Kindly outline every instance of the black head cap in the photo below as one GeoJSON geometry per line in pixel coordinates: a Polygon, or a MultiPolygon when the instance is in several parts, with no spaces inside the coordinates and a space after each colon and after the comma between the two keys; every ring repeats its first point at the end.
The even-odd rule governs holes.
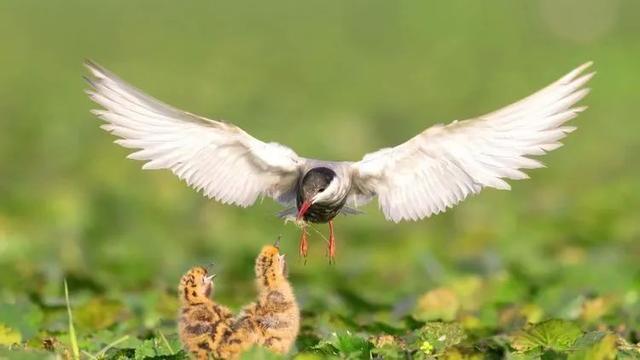
{"type": "Polygon", "coordinates": [[[332,180],[336,175],[334,171],[325,167],[318,167],[310,170],[304,175],[299,185],[298,198],[300,202],[310,199],[318,193],[324,191],[329,185],[332,180]]]}

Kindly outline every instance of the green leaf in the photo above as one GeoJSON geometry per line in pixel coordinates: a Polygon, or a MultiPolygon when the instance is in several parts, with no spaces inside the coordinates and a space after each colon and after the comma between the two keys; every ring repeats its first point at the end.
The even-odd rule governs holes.
{"type": "Polygon", "coordinates": [[[381,347],[376,348],[371,351],[375,358],[386,359],[401,359],[405,358],[405,351],[399,347],[394,345],[385,345],[381,347]]]}
{"type": "Polygon", "coordinates": [[[359,336],[355,335],[348,331],[340,334],[336,334],[337,341],[336,346],[341,353],[348,355],[367,354],[373,346],[369,341],[359,336]]]}
{"type": "Polygon", "coordinates": [[[254,346],[242,355],[241,359],[252,360],[278,360],[284,358],[281,356],[269,351],[266,348],[254,346]]]}
{"type": "Polygon", "coordinates": [[[97,298],[93,298],[82,306],[78,307],[73,311],[77,326],[87,330],[94,331],[104,329],[116,323],[121,318],[124,313],[124,308],[122,303],[116,300],[112,300],[99,297],[97,298]]]}
{"type": "Polygon", "coordinates": [[[428,355],[441,353],[446,349],[462,342],[466,338],[466,334],[460,324],[456,323],[431,322],[424,325],[418,332],[418,337],[414,345],[415,348],[423,353],[428,355]]]}
{"type": "Polygon", "coordinates": [[[315,345],[309,348],[310,351],[312,351],[325,355],[338,355],[339,351],[336,347],[331,341],[326,340],[322,340],[315,345]]]}
{"type": "Polygon", "coordinates": [[[456,293],[452,290],[448,288],[438,288],[427,292],[421,296],[418,300],[413,314],[416,319],[424,321],[437,320],[451,321],[454,320],[461,306],[460,301],[456,293]]]}
{"type": "Polygon", "coordinates": [[[580,359],[591,360],[601,360],[614,359],[616,358],[617,350],[616,346],[617,338],[614,334],[596,331],[586,334],[575,342],[575,347],[577,351],[569,356],[569,360],[576,360],[580,359]]]}
{"type": "Polygon", "coordinates": [[[311,350],[327,355],[340,355],[341,357],[352,358],[368,357],[369,351],[374,347],[369,341],[348,331],[341,333],[333,333],[332,339],[329,341],[325,340],[321,341],[316,345],[311,348],[311,350]]]}
{"type": "Polygon", "coordinates": [[[526,329],[520,331],[512,337],[511,345],[516,351],[525,352],[540,347],[545,349],[549,349],[557,351],[565,351],[571,348],[579,337],[583,335],[579,327],[572,322],[557,319],[553,319],[532,326],[526,329]]]}
{"type": "Polygon", "coordinates": [[[44,316],[40,308],[28,301],[21,301],[14,304],[0,304],[0,322],[13,329],[20,332],[22,336],[22,340],[28,340],[36,335],[39,327],[42,323],[44,316]]]}
{"type": "Polygon", "coordinates": [[[80,347],[84,350],[91,353],[98,353],[106,350],[104,348],[130,349],[134,349],[138,347],[142,344],[142,341],[133,336],[114,333],[113,331],[107,330],[102,330],[94,333],[87,337],[82,338],[79,342],[80,347]]]}
{"type": "Polygon", "coordinates": [[[13,329],[4,325],[5,324],[0,324],[0,345],[11,345],[16,344],[21,342],[22,338],[20,332],[13,329]]]}
{"type": "Polygon", "coordinates": [[[369,341],[374,345],[374,349],[371,350],[371,354],[376,356],[373,358],[391,359],[395,359],[404,358],[405,348],[403,342],[397,338],[393,336],[387,335],[381,335],[373,337],[369,341]]]}
{"type": "Polygon", "coordinates": [[[135,359],[143,359],[159,357],[161,356],[164,357],[170,356],[172,358],[182,358],[183,354],[182,352],[174,353],[171,351],[174,349],[170,349],[162,339],[158,338],[150,338],[152,339],[147,339],[142,342],[139,347],[136,348],[135,353],[135,359]]]}
{"type": "Polygon", "coordinates": [[[156,343],[153,339],[149,339],[144,341],[143,342],[135,351],[135,359],[143,359],[149,357],[154,357],[158,355],[159,355],[156,350],[156,343]]]}

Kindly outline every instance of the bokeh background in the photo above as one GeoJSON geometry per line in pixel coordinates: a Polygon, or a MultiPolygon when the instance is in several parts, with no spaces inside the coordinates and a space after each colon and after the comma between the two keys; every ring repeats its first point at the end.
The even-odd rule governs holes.
{"type": "MultiPolygon", "coordinates": [[[[162,328],[169,337],[174,335],[175,289],[180,275],[192,265],[214,262],[218,277],[216,297],[236,309],[253,298],[252,262],[260,247],[282,235],[283,251],[289,254],[289,270],[299,298],[310,317],[326,311],[328,319],[308,325],[320,339],[343,327],[334,314],[359,321],[393,321],[416,311],[415,303],[425,293],[437,288],[454,297],[439,315],[425,314],[425,318],[475,319],[488,327],[499,328],[505,306],[530,306],[535,316],[530,321],[555,318],[584,320],[584,307],[597,300],[605,303],[585,326],[603,323],[632,341],[640,324],[640,126],[637,115],[640,74],[640,2],[629,0],[455,1],[272,1],[268,2],[5,0],[0,1],[0,243],[0,323],[21,333],[21,341],[36,349],[40,340],[50,335],[66,344],[63,279],[68,279],[80,337],[88,339],[99,333],[129,334],[143,340],[162,328]],[[328,265],[324,240],[313,231],[307,265],[297,257],[298,228],[273,216],[280,208],[269,199],[245,210],[207,200],[166,171],[141,171],[141,163],[125,159],[127,151],[117,146],[88,110],[95,107],[85,96],[83,60],[89,57],[159,99],[192,112],[235,123],[258,138],[289,145],[301,155],[329,159],[359,159],[367,152],[402,142],[430,125],[487,113],[532,93],[584,62],[593,60],[597,76],[591,81],[592,93],[582,102],[590,108],[572,123],[579,129],[565,140],[565,146],[541,159],[548,168],[530,171],[531,180],[512,182],[512,192],[487,190],[445,213],[423,221],[394,224],[385,221],[374,203],[364,208],[367,215],[337,219],[338,264],[328,265]]],[[[315,226],[325,236],[326,226],[315,226]]]]}

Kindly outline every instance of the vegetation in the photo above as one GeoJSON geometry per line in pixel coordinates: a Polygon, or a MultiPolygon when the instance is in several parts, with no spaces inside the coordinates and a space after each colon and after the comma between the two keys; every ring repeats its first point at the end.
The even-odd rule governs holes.
{"type": "MultiPolygon", "coordinates": [[[[217,299],[235,309],[254,298],[252,260],[259,249],[282,234],[282,250],[288,254],[290,277],[303,310],[303,327],[292,356],[297,359],[338,358],[558,358],[640,358],[640,169],[638,162],[640,123],[637,118],[640,49],[637,1],[496,1],[486,2],[292,1],[247,2],[25,0],[0,2],[0,242],[0,358],[185,358],[177,337],[178,281],[186,269],[215,262],[217,299]],[[529,172],[532,180],[513,182],[512,192],[487,190],[446,213],[418,223],[386,223],[374,203],[363,208],[367,215],[336,219],[337,264],[330,266],[324,256],[326,227],[312,231],[308,264],[296,258],[299,229],[274,217],[279,207],[269,200],[247,209],[233,208],[204,199],[167,172],[143,172],[89,114],[81,63],[88,56],[164,101],[194,112],[232,121],[259,138],[287,144],[304,156],[358,160],[366,152],[403,141],[430,125],[486,113],[529,94],[581,63],[593,59],[598,74],[591,84],[593,91],[583,102],[591,107],[573,122],[580,128],[566,139],[566,146],[542,158],[548,168],[529,172]]],[[[257,349],[246,358],[273,358],[257,349]]]]}

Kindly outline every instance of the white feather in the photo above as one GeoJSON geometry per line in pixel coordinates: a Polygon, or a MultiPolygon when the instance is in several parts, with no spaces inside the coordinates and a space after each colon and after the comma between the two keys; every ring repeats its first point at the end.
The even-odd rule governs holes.
{"type": "Polygon", "coordinates": [[[353,192],[349,202],[361,204],[375,195],[379,196],[379,204],[387,219],[397,222],[403,220],[416,220],[444,211],[485,187],[509,190],[510,186],[504,179],[520,180],[529,177],[519,169],[543,167],[541,163],[526,156],[541,155],[562,145],[559,141],[576,128],[563,125],[587,107],[572,107],[588,93],[589,89],[583,87],[595,73],[591,73],[578,77],[592,63],[587,63],[577,68],[547,87],[524,99],[492,113],[464,121],[455,121],[447,126],[435,125],[404,143],[393,148],[387,148],[368,154],[359,162],[352,164],[353,178],[353,192]]]}
{"type": "Polygon", "coordinates": [[[291,149],[276,143],[265,143],[253,137],[234,125],[208,119],[173,108],[143,93],[97,65],[87,61],[86,65],[93,76],[89,81],[94,89],[88,91],[90,98],[105,109],[91,111],[106,122],[101,128],[121,138],[115,142],[127,148],[137,149],[128,158],[146,161],[143,169],[168,169],[197,190],[202,190],[205,195],[222,202],[245,206],[253,204],[259,196],[267,195],[277,200],[292,197],[284,195],[294,190],[298,175],[306,160],[297,156],[291,149]]]}

